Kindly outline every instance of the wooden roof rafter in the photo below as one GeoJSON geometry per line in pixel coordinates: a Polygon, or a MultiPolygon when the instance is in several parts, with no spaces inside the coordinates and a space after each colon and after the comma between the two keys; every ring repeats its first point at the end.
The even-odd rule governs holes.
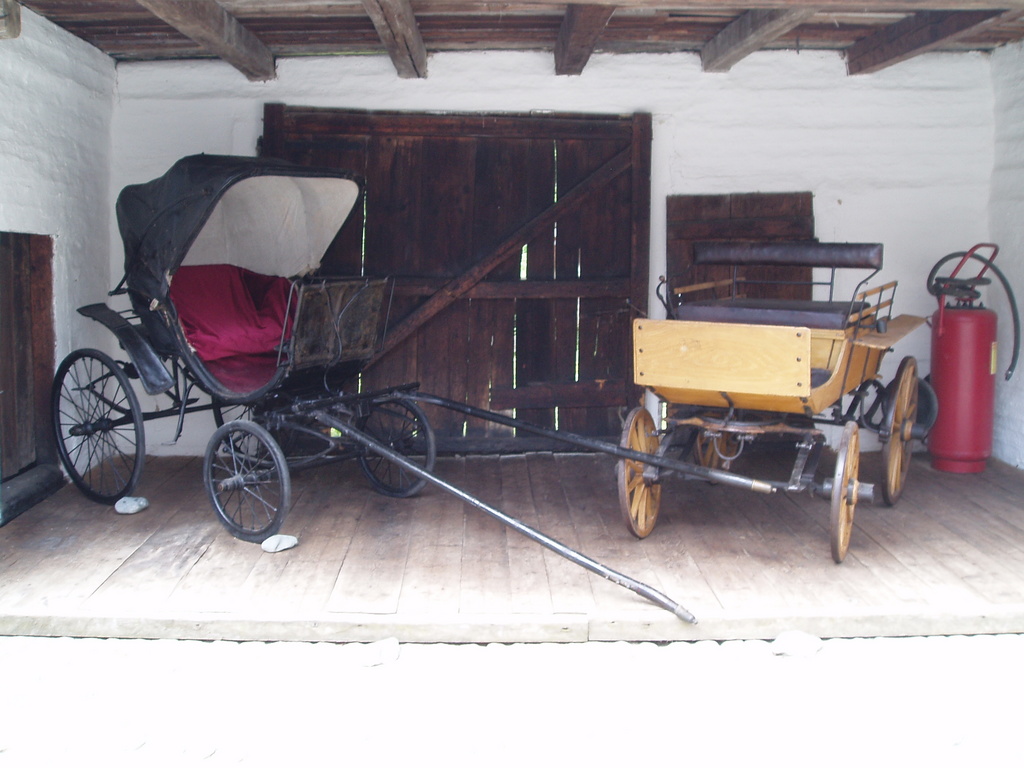
{"type": "Polygon", "coordinates": [[[135,0],[142,6],[169,25],[241,71],[249,80],[256,81],[270,80],[277,76],[273,53],[251,32],[214,0],[135,0]]]}
{"type": "Polygon", "coordinates": [[[708,42],[701,50],[702,69],[707,72],[726,72],[741,59],[762,48],[768,43],[794,29],[816,13],[816,9],[799,7],[784,9],[753,9],[744,13],[708,42]]]}
{"type": "Polygon", "coordinates": [[[59,25],[122,62],[221,57],[254,81],[275,77],[274,57],[347,54],[358,55],[388,53],[400,78],[426,78],[428,52],[483,50],[541,50],[553,53],[555,75],[580,75],[595,51],[611,54],[699,52],[704,72],[725,72],[749,54],[764,48],[845,51],[850,75],[874,72],[929,51],[987,51],[1024,39],[1024,0],[860,0],[852,7],[849,0],[758,0],[726,6],[719,0],[517,0],[495,4],[487,0],[0,0],[0,38],[21,5],[59,25]]]}
{"type": "Polygon", "coordinates": [[[566,9],[555,50],[555,71],[557,75],[577,75],[581,74],[594,49],[599,38],[615,11],[615,7],[608,5],[570,5],[566,9]]]}
{"type": "Polygon", "coordinates": [[[405,78],[425,78],[427,74],[427,53],[410,0],[362,0],[362,4],[371,20],[400,77],[405,78]]]}
{"type": "Polygon", "coordinates": [[[1009,11],[985,10],[940,12],[928,11],[918,12],[855,43],[847,52],[847,70],[850,75],[872,73],[934,49],[939,45],[964,36],[997,22],[1016,20],[1024,17],[1024,9],[1009,11]]]}

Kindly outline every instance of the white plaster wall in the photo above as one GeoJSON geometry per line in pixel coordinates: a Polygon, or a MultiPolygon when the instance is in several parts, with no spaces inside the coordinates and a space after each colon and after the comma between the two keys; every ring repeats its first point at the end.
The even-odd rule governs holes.
{"type": "MultiPolygon", "coordinates": [[[[279,61],[276,81],[251,84],[229,66],[215,62],[125,64],[118,67],[117,103],[114,111],[111,198],[123,185],[156,177],[182,155],[197,152],[252,154],[260,134],[263,102],[352,108],[451,111],[520,111],[543,110],[615,113],[651,112],[654,125],[652,184],[652,276],[663,273],[665,248],[665,197],[670,194],[809,190],[814,193],[817,234],[822,240],[883,242],[886,261],[883,279],[900,279],[899,311],[928,315],[934,306],[923,285],[929,268],[939,257],[987,238],[989,194],[994,148],[993,89],[989,57],[981,54],[931,54],[872,75],[848,77],[841,56],[827,52],[762,52],[749,57],[725,74],[703,74],[696,54],[594,56],[579,77],[555,77],[550,53],[445,53],[430,58],[427,80],[400,80],[386,57],[305,58],[279,61]]],[[[888,356],[882,375],[889,379],[903,354],[915,354],[926,373],[929,365],[928,330],[922,327],[888,356]]],[[[115,246],[110,253],[114,271],[120,269],[121,252],[115,246]]],[[[174,450],[193,451],[185,441],[174,450]]]]}
{"type": "Polygon", "coordinates": [[[114,62],[100,52],[23,8],[21,36],[0,42],[0,230],[47,235],[54,237],[55,322],[57,331],[57,361],[73,348],[84,346],[112,347],[110,333],[75,313],[76,306],[99,301],[111,287],[109,271],[109,208],[110,126],[113,114],[114,62]]]}
{"type": "MultiPolygon", "coordinates": [[[[1018,302],[1024,301],[1024,45],[1020,43],[997,50],[992,58],[993,80],[995,99],[995,163],[993,172],[990,214],[992,239],[1001,249],[996,261],[1010,283],[1018,302]]],[[[989,304],[999,315],[998,335],[1000,371],[997,378],[996,414],[993,455],[1018,467],[1024,466],[1024,373],[1018,369],[1007,383],[1003,375],[1010,363],[1012,346],[1012,327],[1010,307],[1004,292],[996,287],[989,289],[989,304]]]]}

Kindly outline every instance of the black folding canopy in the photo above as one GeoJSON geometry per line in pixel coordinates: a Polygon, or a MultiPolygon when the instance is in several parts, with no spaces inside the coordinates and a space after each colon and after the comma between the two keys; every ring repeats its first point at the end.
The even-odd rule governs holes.
{"type": "Polygon", "coordinates": [[[171,278],[183,261],[192,264],[233,264],[262,274],[294,277],[316,270],[326,250],[358,200],[363,180],[348,171],[300,166],[276,159],[194,154],[177,161],[163,176],[145,183],[125,187],[117,198],[116,215],[125,251],[125,279],[129,289],[147,301],[166,299],[171,278]]]}

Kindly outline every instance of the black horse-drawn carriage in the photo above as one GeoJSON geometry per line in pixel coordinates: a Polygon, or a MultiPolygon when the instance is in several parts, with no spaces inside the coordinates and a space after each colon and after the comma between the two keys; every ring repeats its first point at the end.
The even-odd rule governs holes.
{"type": "Polygon", "coordinates": [[[344,458],[356,458],[373,486],[382,493],[400,497],[415,494],[427,481],[344,436],[350,426],[431,471],[436,454],[433,432],[419,405],[405,397],[408,385],[375,392],[360,392],[360,365],[376,351],[385,327],[389,296],[386,278],[318,276],[323,256],[361,196],[361,180],[346,172],[302,167],[274,160],[202,155],[182,158],[162,178],[125,188],[117,199],[117,218],[125,249],[125,277],[111,295],[126,295],[131,307],[118,312],[102,302],[78,310],[112,330],[129,360],[117,361],[98,349],[78,349],[58,366],[51,404],[61,458],[71,479],[90,499],[111,504],[132,492],[140,480],[146,453],[144,421],[175,416],[179,438],[186,414],[211,410],[217,427],[206,448],[203,469],[206,489],[222,523],[238,538],[258,542],[278,532],[290,505],[290,469],[344,458]],[[144,410],[130,380],[137,379],[156,405],[144,410]]]}

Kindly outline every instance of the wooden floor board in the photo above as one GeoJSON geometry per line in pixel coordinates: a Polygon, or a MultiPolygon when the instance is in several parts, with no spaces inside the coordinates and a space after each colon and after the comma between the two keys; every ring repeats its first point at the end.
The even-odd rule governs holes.
{"type": "MultiPolygon", "coordinates": [[[[841,566],[832,562],[829,549],[829,500],[805,493],[765,495],[674,475],[663,478],[660,516],[652,534],[641,541],[628,530],[619,509],[615,459],[605,455],[535,453],[518,456],[441,457],[437,476],[559,543],[678,601],[700,619],[689,626],[651,602],[581,567],[432,484],[410,500],[377,495],[355,461],[293,473],[293,506],[281,531],[298,537],[298,546],[275,554],[233,538],[217,521],[203,487],[199,458],[149,458],[139,492],[151,502],[146,511],[127,516],[90,502],[71,485],[0,529],[0,633],[251,639],[364,640],[393,636],[406,640],[442,642],[719,639],[767,637],[795,628],[830,636],[1024,632],[1024,472],[993,461],[985,473],[967,476],[938,473],[923,455],[915,455],[904,496],[896,507],[858,504],[849,554],[841,566]]],[[[881,466],[878,454],[862,456],[862,479],[875,479],[881,466]]],[[[753,456],[743,472],[768,472],[753,456]]]]}

